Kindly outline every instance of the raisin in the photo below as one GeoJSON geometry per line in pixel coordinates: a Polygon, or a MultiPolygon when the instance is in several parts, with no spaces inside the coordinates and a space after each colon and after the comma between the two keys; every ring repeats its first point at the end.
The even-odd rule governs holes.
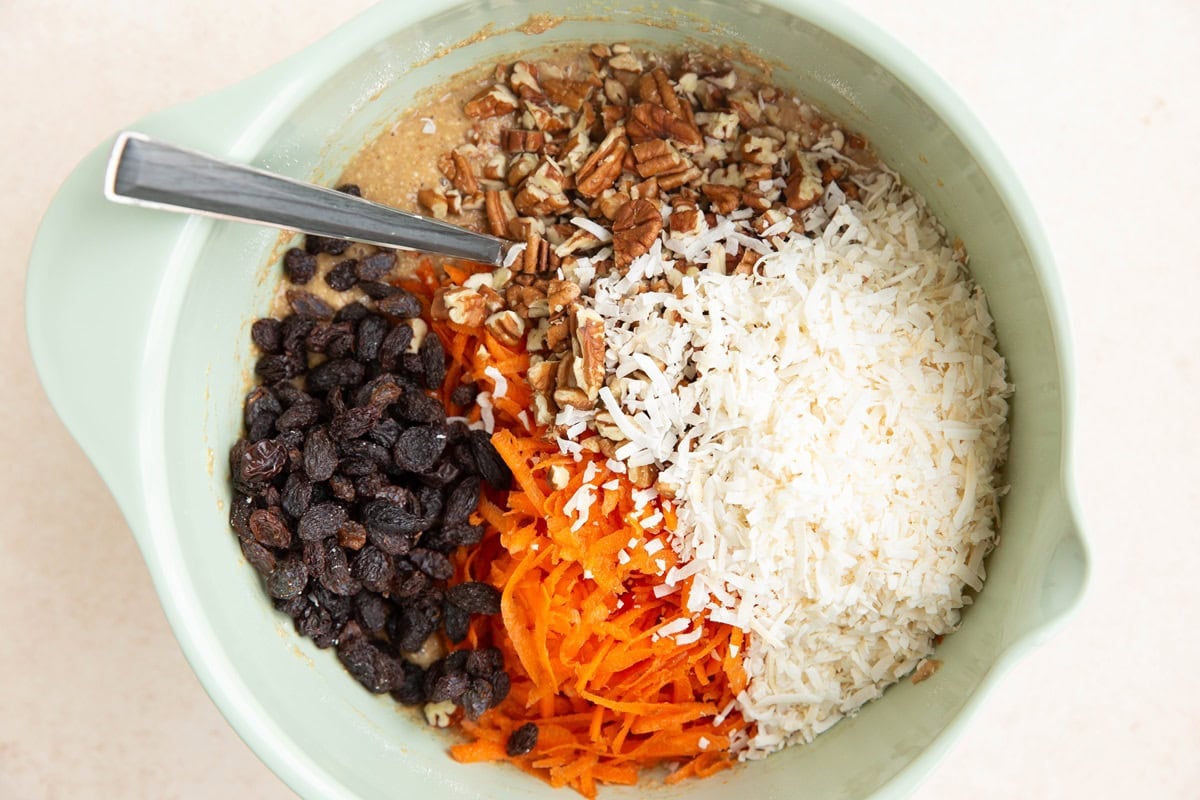
{"type": "Polygon", "coordinates": [[[311,639],[321,648],[330,646],[334,637],[335,622],[331,613],[326,608],[309,602],[301,615],[295,618],[295,627],[298,633],[311,639]]]}
{"type": "Polygon", "coordinates": [[[387,484],[379,486],[374,495],[378,500],[384,500],[403,507],[407,509],[411,509],[415,507],[417,503],[415,494],[410,490],[404,487],[392,484],[387,484]]]}
{"type": "Polygon", "coordinates": [[[302,540],[313,541],[336,535],[339,527],[347,521],[347,513],[344,507],[335,503],[326,502],[312,506],[301,516],[297,528],[297,533],[302,540]]]}
{"type": "Polygon", "coordinates": [[[456,485],[448,494],[443,515],[443,523],[449,525],[466,522],[469,516],[478,508],[480,497],[480,480],[475,477],[467,477],[456,485]]]}
{"type": "MultiPolygon", "coordinates": [[[[362,382],[365,377],[365,369],[363,365],[354,360],[344,357],[334,357],[318,365],[308,372],[306,382],[309,392],[326,392],[338,386],[353,386],[362,382]]],[[[327,347],[327,353],[332,354],[327,347]]]]}
{"type": "Polygon", "coordinates": [[[472,430],[468,437],[472,457],[478,468],[481,475],[493,488],[504,491],[510,488],[512,480],[512,473],[492,444],[490,436],[485,430],[472,430]]]}
{"type": "Polygon", "coordinates": [[[255,363],[255,374],[265,382],[270,383],[291,378],[301,374],[306,366],[298,358],[289,354],[270,354],[260,357],[255,363]]]}
{"type": "MultiPolygon", "coordinates": [[[[368,460],[381,469],[385,469],[391,466],[392,458],[389,449],[369,439],[356,439],[342,442],[339,446],[339,450],[344,456],[368,460]]],[[[375,492],[371,492],[372,497],[375,492]]]]}
{"type": "Polygon", "coordinates": [[[503,669],[503,655],[497,647],[487,647],[469,652],[465,666],[466,672],[473,677],[488,677],[492,674],[503,669]]]}
{"type": "Polygon", "coordinates": [[[422,310],[420,302],[414,295],[402,289],[398,289],[384,297],[377,299],[377,309],[391,316],[403,319],[412,319],[420,316],[422,310]]]}
{"type": "Polygon", "coordinates": [[[417,597],[427,592],[432,586],[432,580],[423,572],[414,569],[395,580],[391,590],[392,597],[403,599],[417,597]]]}
{"type": "Polygon", "coordinates": [[[328,484],[333,495],[337,499],[346,503],[352,503],[356,497],[356,492],[352,480],[344,475],[335,474],[329,478],[328,484]]]}
{"type": "Polygon", "coordinates": [[[511,734],[506,743],[506,754],[510,757],[517,757],[527,754],[533,750],[537,743],[538,737],[538,727],[533,723],[526,723],[511,734]]]}
{"type": "Polygon", "coordinates": [[[445,433],[441,429],[430,426],[415,426],[401,433],[393,450],[393,455],[397,468],[416,473],[424,473],[432,468],[444,450],[446,441],[445,433]]]}
{"type": "Polygon", "coordinates": [[[304,471],[312,481],[325,481],[332,475],[337,465],[337,451],[332,439],[324,428],[317,428],[307,436],[304,447],[303,454],[304,471]]]}
{"type": "Polygon", "coordinates": [[[297,290],[289,290],[286,294],[290,306],[298,317],[311,320],[332,320],[334,313],[333,309],[328,303],[307,291],[297,290]]]}
{"type": "Polygon", "coordinates": [[[370,592],[360,592],[355,597],[355,619],[363,630],[373,638],[384,638],[386,631],[386,627],[392,613],[392,608],[388,601],[377,594],[370,592]]]}
{"type": "Polygon", "coordinates": [[[311,503],[313,492],[313,483],[300,472],[292,472],[288,477],[281,495],[281,505],[285,513],[293,519],[297,519],[303,515],[311,503]]]}
{"type": "Polygon", "coordinates": [[[379,419],[380,411],[368,406],[363,407],[350,408],[335,416],[330,425],[330,431],[334,438],[340,440],[355,439],[365,435],[379,419]]]}
{"type": "Polygon", "coordinates": [[[493,687],[493,705],[498,706],[508,696],[511,686],[511,680],[508,674],[502,671],[498,671],[491,676],[490,681],[493,687]]]}
{"type": "Polygon", "coordinates": [[[309,397],[293,404],[276,419],[275,426],[281,433],[290,430],[300,430],[310,427],[318,421],[320,410],[320,404],[309,397]]]}
{"type": "Polygon", "coordinates": [[[420,541],[420,545],[425,548],[448,554],[455,549],[462,546],[472,546],[481,541],[483,534],[483,525],[462,524],[444,525],[440,528],[423,534],[420,541]]]}
{"type": "Polygon", "coordinates": [[[334,539],[327,539],[324,545],[324,568],[317,576],[320,583],[332,593],[343,596],[349,596],[357,594],[361,588],[361,584],[353,578],[345,553],[334,539]]]}
{"type": "Polygon", "coordinates": [[[254,504],[251,497],[235,490],[231,503],[229,518],[230,524],[240,539],[245,540],[254,539],[249,524],[249,519],[254,510],[254,504]]]}
{"type": "Polygon", "coordinates": [[[382,593],[387,591],[395,575],[395,570],[391,558],[385,553],[373,545],[368,544],[355,556],[351,568],[351,575],[361,582],[364,587],[372,591],[382,593]]]}
{"type": "Polygon", "coordinates": [[[366,316],[370,312],[368,308],[360,302],[356,301],[347,304],[337,311],[334,318],[335,322],[356,323],[366,316]]]}
{"type": "Polygon", "coordinates": [[[346,240],[320,236],[316,235],[307,235],[305,241],[305,251],[310,254],[327,253],[333,255],[341,255],[352,244],[346,240]]]}
{"type": "Polygon", "coordinates": [[[389,450],[393,447],[398,440],[399,436],[402,431],[400,425],[393,418],[386,418],[375,424],[367,435],[369,440],[389,450]]]}
{"type": "Polygon", "coordinates": [[[403,675],[402,683],[391,691],[392,698],[405,705],[417,705],[425,702],[425,696],[423,687],[425,671],[417,665],[402,661],[403,675]]]}
{"type": "Polygon", "coordinates": [[[474,403],[478,394],[478,386],[473,383],[464,383],[456,387],[451,394],[451,402],[460,407],[465,407],[474,403]]]}
{"type": "Polygon", "coordinates": [[[357,260],[347,259],[336,263],[326,274],[324,279],[327,285],[332,289],[339,292],[346,292],[358,282],[356,271],[357,260]]]}
{"type": "Polygon", "coordinates": [[[260,574],[269,575],[276,569],[277,563],[276,556],[267,548],[258,542],[251,539],[249,540],[241,540],[240,545],[245,558],[260,574]]]}
{"type": "Polygon", "coordinates": [[[279,353],[282,347],[282,340],[281,323],[275,318],[263,318],[255,321],[251,328],[251,338],[254,344],[264,353],[279,353]]]}
{"type": "Polygon", "coordinates": [[[349,322],[337,322],[319,321],[306,336],[305,344],[307,349],[314,353],[327,353],[332,343],[345,337],[352,337],[352,328],[349,322]]]}
{"type": "Polygon", "coordinates": [[[255,540],[265,546],[281,549],[285,549],[291,544],[292,534],[279,511],[272,509],[256,509],[250,516],[249,525],[255,540]]]}
{"type": "Polygon", "coordinates": [[[424,382],[426,387],[433,390],[440,389],[445,378],[446,372],[446,361],[445,352],[439,336],[430,333],[424,337],[419,349],[424,371],[424,382]]]}
{"type": "Polygon", "coordinates": [[[446,603],[443,607],[442,623],[447,639],[452,643],[457,644],[463,641],[469,632],[470,618],[469,613],[450,603],[446,603]]]}
{"type": "Polygon", "coordinates": [[[403,669],[399,663],[363,637],[361,631],[356,624],[348,624],[337,647],[338,658],[350,674],[372,693],[381,693],[389,691],[393,685],[403,678],[403,669]],[[347,632],[353,627],[353,635],[347,632]]]}
{"type": "Polygon", "coordinates": [[[401,356],[405,353],[413,338],[413,331],[410,325],[401,323],[395,326],[388,333],[381,344],[379,355],[381,368],[389,372],[394,371],[399,364],[401,356]]]}
{"type": "Polygon", "coordinates": [[[301,558],[293,555],[279,560],[274,569],[266,578],[266,587],[269,594],[274,598],[286,600],[293,598],[302,593],[307,582],[308,576],[307,568],[301,558]]]}
{"type": "Polygon", "coordinates": [[[477,719],[491,707],[493,699],[493,688],[490,682],[484,679],[476,678],[471,681],[469,686],[459,701],[467,718],[472,721],[477,719]]]}
{"type": "Polygon", "coordinates": [[[423,486],[417,490],[417,496],[420,502],[421,514],[424,521],[423,530],[430,527],[435,523],[443,508],[443,499],[441,491],[433,487],[423,486]]]}
{"type": "Polygon", "coordinates": [[[396,402],[393,406],[393,410],[397,418],[402,421],[432,425],[443,425],[445,421],[445,410],[437,400],[420,391],[406,391],[396,402]]]}
{"type": "Polygon", "coordinates": [[[365,527],[360,523],[350,520],[345,523],[338,529],[337,540],[339,545],[349,550],[354,551],[361,550],[367,541],[365,527]]]}
{"type": "Polygon", "coordinates": [[[254,427],[257,421],[262,418],[269,418],[273,421],[283,410],[278,398],[271,390],[264,386],[257,386],[247,394],[244,403],[243,418],[247,428],[254,427]]]}
{"type": "Polygon", "coordinates": [[[423,604],[410,603],[401,605],[391,621],[389,636],[398,651],[410,653],[420,651],[425,642],[436,630],[440,622],[440,614],[434,614],[423,604]]]}
{"type": "Polygon", "coordinates": [[[246,448],[237,465],[237,478],[247,485],[262,484],[271,480],[282,471],[287,462],[287,448],[277,440],[264,440],[255,443],[246,448]]]}
{"type": "Polygon", "coordinates": [[[299,388],[293,382],[285,380],[275,383],[271,388],[272,391],[284,406],[288,406],[306,399],[311,399],[309,395],[299,388]]]}
{"type": "Polygon", "coordinates": [[[283,262],[284,271],[288,280],[294,284],[301,285],[308,283],[315,275],[317,271],[317,260],[314,255],[297,248],[291,248],[286,252],[283,262]]]}
{"type": "Polygon", "coordinates": [[[359,261],[356,266],[356,274],[358,279],[363,281],[378,282],[383,280],[393,269],[396,263],[396,256],[393,252],[382,251],[373,254],[359,261]]]}
{"type": "Polygon", "coordinates": [[[352,332],[348,331],[340,332],[330,341],[326,347],[325,352],[330,359],[344,359],[354,357],[355,338],[352,332]]]}
{"type": "Polygon", "coordinates": [[[429,694],[429,702],[457,701],[470,686],[470,679],[465,673],[457,672],[451,672],[437,677],[429,694]]]}
{"type": "Polygon", "coordinates": [[[443,488],[449,485],[459,478],[462,472],[450,459],[443,458],[433,469],[418,476],[422,483],[432,487],[443,488]]]}
{"type": "Polygon", "coordinates": [[[377,301],[403,291],[399,288],[383,282],[373,281],[360,281],[358,287],[370,298],[377,301]]]}
{"type": "Polygon", "coordinates": [[[400,357],[399,366],[400,372],[406,377],[418,383],[424,384],[424,363],[419,352],[406,352],[400,357]]]}
{"type": "Polygon", "coordinates": [[[357,197],[362,197],[362,193],[359,185],[348,183],[336,187],[336,191],[357,197]]]}
{"type": "Polygon", "coordinates": [[[435,580],[446,580],[454,575],[454,566],[446,556],[438,552],[422,548],[415,548],[409,554],[409,559],[423,572],[435,580]]]}
{"type": "Polygon", "coordinates": [[[356,355],[359,360],[365,362],[377,360],[383,340],[389,331],[389,325],[386,319],[377,315],[369,315],[359,322],[357,332],[356,355]]]}
{"type": "Polygon", "coordinates": [[[464,582],[447,590],[447,601],[469,613],[486,615],[500,613],[500,591],[488,584],[480,582],[464,582]]]}

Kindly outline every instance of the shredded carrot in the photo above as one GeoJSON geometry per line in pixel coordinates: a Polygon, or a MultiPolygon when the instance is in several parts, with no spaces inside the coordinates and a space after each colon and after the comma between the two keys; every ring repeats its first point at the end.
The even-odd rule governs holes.
{"type": "MultiPolygon", "coordinates": [[[[460,762],[507,761],[555,786],[567,786],[594,798],[598,784],[634,785],[641,770],[674,763],[666,783],[706,776],[733,765],[729,738],[746,725],[736,712],[716,721],[747,683],[740,656],[747,644],[741,631],[688,612],[684,602],[689,586],[659,598],[653,592],[676,561],[670,546],[648,554],[644,544],[667,536],[677,523],[674,506],[655,500],[639,509],[628,476],[611,471],[604,456],[586,449],[578,459],[561,454],[551,435],[534,424],[532,393],[525,377],[531,361],[522,346],[511,349],[483,330],[435,320],[430,328],[442,341],[450,362],[440,399],[455,413],[450,395],[459,383],[469,381],[491,393],[495,427],[491,442],[514,476],[509,492],[488,491],[471,521],[485,525],[485,539],[468,553],[456,554],[457,579],[487,581],[501,590],[501,614],[474,618],[464,647],[496,646],[503,652],[512,687],[506,700],[474,722],[461,723],[469,741],[451,747],[451,755],[460,762]],[[528,755],[508,757],[505,746],[511,733],[529,721],[539,726],[538,743],[528,755]],[[679,633],[680,622],[704,628],[698,639],[684,645],[657,632],[669,624],[679,633]],[[594,497],[581,525],[572,500],[580,490],[594,497]],[[562,489],[550,484],[551,467],[566,467],[571,478],[562,489]],[[640,521],[661,511],[660,523],[644,527],[640,521]],[[584,469],[594,470],[589,489],[582,489],[584,469]]],[[[440,274],[425,261],[403,285],[430,308],[440,274]]],[[[441,273],[456,285],[465,282],[477,268],[446,264],[441,273]]]]}

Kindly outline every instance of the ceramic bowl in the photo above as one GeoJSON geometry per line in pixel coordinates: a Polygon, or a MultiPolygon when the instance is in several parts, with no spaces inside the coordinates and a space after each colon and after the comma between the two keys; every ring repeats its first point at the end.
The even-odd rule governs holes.
{"type": "MultiPolygon", "coordinates": [[[[927,773],[1007,666],[1056,627],[1081,596],[1087,572],[1086,548],[1076,521],[1071,474],[1071,356],[1063,305],[1052,258],[1029,203],[986,133],[938,78],[873,26],[828,0],[721,1],[598,4],[584,0],[386,2],[272,69],[218,94],[145,118],[129,126],[163,139],[300,178],[333,182],[350,157],[419,92],[474,64],[557,42],[630,41],[666,46],[688,43],[731,46],[767,59],[778,83],[798,91],[870,138],[883,158],[917,189],[970,252],[973,273],[987,293],[1015,392],[1001,544],[988,563],[988,585],[939,651],[943,669],[919,687],[905,681],[815,741],[704,781],[656,790],[660,797],[795,796],[848,799],[903,796],[927,773]],[[560,24],[534,36],[523,23],[539,12],[561,17],[560,24]]],[[[180,644],[210,695],[245,741],[298,793],[309,798],[563,797],[509,766],[455,764],[444,752],[448,742],[388,698],[370,695],[345,674],[331,651],[318,651],[272,608],[227,526],[227,450],[240,431],[240,406],[253,362],[247,329],[267,309],[278,279],[276,231],[107,204],[101,193],[107,142],[86,158],[61,189],[40,229],[28,274],[28,339],[51,402],[113,492],[128,520],[180,644]]],[[[646,787],[605,791],[606,797],[641,797],[646,787]]]]}

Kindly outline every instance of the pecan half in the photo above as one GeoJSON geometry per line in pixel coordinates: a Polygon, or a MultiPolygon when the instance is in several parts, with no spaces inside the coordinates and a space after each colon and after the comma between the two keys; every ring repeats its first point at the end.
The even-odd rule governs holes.
{"type": "Polygon", "coordinates": [[[584,197],[596,197],[611,186],[621,174],[622,165],[629,150],[629,146],[623,127],[618,126],[611,129],[594,151],[575,174],[576,191],[584,197]]]}
{"type": "Polygon", "coordinates": [[[577,304],[571,306],[571,327],[574,333],[572,351],[575,356],[572,367],[576,384],[585,392],[589,401],[594,402],[598,397],[598,392],[602,388],[605,374],[605,331],[603,319],[593,310],[577,304]]]}
{"type": "Polygon", "coordinates": [[[486,190],[485,195],[485,210],[490,232],[497,237],[505,238],[509,236],[510,224],[518,216],[510,193],[506,190],[486,190]]]}
{"type": "Polygon", "coordinates": [[[483,323],[487,315],[485,298],[477,292],[467,287],[455,286],[441,288],[435,294],[431,308],[431,316],[469,327],[478,327],[483,323]]]}
{"type": "Polygon", "coordinates": [[[564,106],[573,112],[579,112],[593,91],[600,82],[594,78],[588,81],[578,81],[560,78],[547,77],[541,81],[543,90],[547,98],[555,104],[564,106]]]}
{"type": "Polygon", "coordinates": [[[707,184],[701,187],[701,191],[710,202],[714,210],[720,214],[729,214],[738,207],[741,197],[741,192],[737,187],[717,184],[707,184]]]}
{"type": "Polygon", "coordinates": [[[814,205],[824,192],[820,174],[808,158],[796,154],[789,160],[790,172],[786,182],[784,193],[786,205],[793,210],[802,210],[814,205]]]}
{"type": "Polygon", "coordinates": [[[644,178],[663,175],[684,170],[691,164],[668,141],[661,139],[652,139],[634,145],[632,151],[637,164],[636,168],[639,175],[644,178]]]}
{"type": "Polygon", "coordinates": [[[699,148],[703,146],[703,137],[693,123],[676,116],[660,104],[641,103],[634,106],[629,113],[630,117],[626,127],[629,138],[636,143],[656,138],[672,138],[686,148],[699,148]]]}
{"type": "Polygon", "coordinates": [[[613,222],[613,245],[615,266],[619,269],[625,269],[638,257],[648,252],[662,230],[662,217],[656,205],[648,200],[639,199],[630,201],[620,208],[613,222]]]}
{"type": "Polygon", "coordinates": [[[473,195],[477,192],[479,187],[472,168],[469,162],[463,154],[456,150],[450,153],[453,167],[452,184],[464,195],[473,195]]]}
{"type": "Polygon", "coordinates": [[[493,85],[465,104],[464,111],[469,117],[481,119],[504,115],[516,110],[518,106],[518,101],[516,97],[508,88],[501,85],[493,85]]]}

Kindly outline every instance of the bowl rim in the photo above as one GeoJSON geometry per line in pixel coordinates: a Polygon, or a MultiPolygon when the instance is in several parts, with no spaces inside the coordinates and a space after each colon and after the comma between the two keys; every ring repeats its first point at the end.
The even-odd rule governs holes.
{"type": "MultiPolygon", "coordinates": [[[[940,76],[897,40],[851,8],[821,0],[760,0],[764,4],[805,20],[867,55],[923,100],[960,142],[986,175],[1027,246],[1046,305],[1057,358],[1061,395],[1060,490],[1068,524],[1072,522],[1081,562],[1080,586],[1070,603],[1019,638],[998,657],[964,705],[930,744],[874,794],[878,797],[903,796],[916,787],[938,763],[1005,672],[1039,642],[1051,636],[1079,608],[1090,582],[1090,547],[1080,519],[1074,476],[1075,372],[1067,309],[1051,249],[1031,202],[1004,156],[978,119],[940,76]]],[[[162,604],[180,646],[204,688],[233,729],[274,773],[302,797],[355,798],[276,724],[242,682],[201,609],[196,592],[182,567],[182,556],[170,533],[172,526],[153,523],[171,518],[163,492],[143,491],[144,525],[132,524],[162,604]]],[[[462,4],[460,0],[428,0],[420,5],[394,0],[370,8],[317,41],[261,73],[211,95],[163,113],[181,119],[197,106],[271,96],[273,101],[246,114],[230,142],[227,156],[252,158],[305,98],[359,55],[399,29],[462,4]]],[[[161,415],[144,415],[135,434],[141,464],[153,463],[161,447],[161,428],[153,430],[161,415]]],[[[208,220],[190,220],[182,227],[174,249],[176,253],[202,240],[212,226],[208,220]]],[[[44,381],[45,349],[29,316],[29,341],[44,381]]],[[[170,344],[148,349],[142,366],[166,362],[170,344]]],[[[51,401],[71,428],[71,421],[50,390],[51,401]]],[[[164,281],[185,281],[178,272],[164,281]]],[[[114,479],[100,470],[118,495],[114,479]]],[[[144,487],[153,476],[143,472],[144,487]]],[[[26,296],[34,295],[32,280],[26,296]]],[[[156,308],[155,317],[168,313],[156,308]]]]}

